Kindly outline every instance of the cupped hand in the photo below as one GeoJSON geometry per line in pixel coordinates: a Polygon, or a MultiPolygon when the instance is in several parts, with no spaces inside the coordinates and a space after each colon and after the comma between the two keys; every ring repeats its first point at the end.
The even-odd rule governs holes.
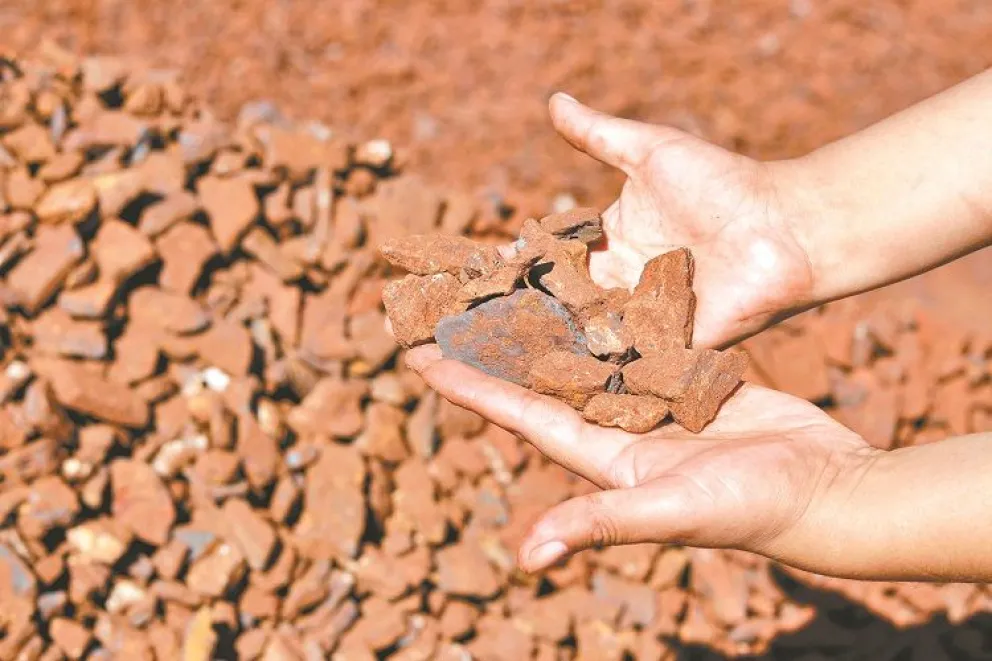
{"type": "Polygon", "coordinates": [[[589,547],[650,542],[749,550],[810,570],[829,568],[828,545],[822,542],[843,516],[840,511],[878,456],[878,451],[808,402],[747,383],[725,403],[716,419],[701,434],[692,434],[672,423],[642,436],[586,423],[577,412],[561,402],[487,375],[457,361],[443,359],[436,344],[410,350],[406,361],[442,396],[523,437],[553,461],[599,486],[602,491],[568,500],[551,509],[535,524],[519,550],[519,565],[528,572],[543,569],[567,555],[589,547]]]}
{"type": "Polygon", "coordinates": [[[634,286],[647,260],[676,247],[689,246],[696,260],[694,288],[698,298],[693,345],[707,348],[730,344],[812,304],[814,275],[803,239],[803,224],[816,221],[804,200],[811,198],[798,189],[788,163],[763,163],[730,152],[671,127],[652,125],[614,117],[589,109],[563,93],[551,98],[550,111],[555,128],[571,145],[606,164],[622,170],[628,178],[618,199],[603,213],[606,247],[590,255],[592,277],[603,287],[634,286]]]}

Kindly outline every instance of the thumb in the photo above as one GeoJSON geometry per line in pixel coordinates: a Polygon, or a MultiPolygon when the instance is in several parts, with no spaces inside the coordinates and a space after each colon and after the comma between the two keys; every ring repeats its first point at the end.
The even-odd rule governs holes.
{"type": "Polygon", "coordinates": [[[570,499],[552,508],[535,524],[519,549],[518,563],[525,571],[534,572],[544,569],[566,556],[588,548],[626,544],[647,543],[680,543],[694,539],[702,523],[703,514],[691,501],[683,480],[672,478],[655,481],[638,487],[603,491],[570,499]]]}
{"type": "Polygon", "coordinates": [[[628,173],[643,162],[657,143],[676,130],[612,116],[592,109],[580,103],[570,96],[559,92],[552,96],[549,103],[549,109],[553,125],[559,134],[574,147],[601,162],[628,173]]]}

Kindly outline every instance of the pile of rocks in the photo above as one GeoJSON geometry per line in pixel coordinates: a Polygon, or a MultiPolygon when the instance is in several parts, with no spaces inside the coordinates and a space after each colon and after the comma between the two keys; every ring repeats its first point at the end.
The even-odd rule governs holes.
{"type": "MultiPolygon", "coordinates": [[[[393,273],[373,249],[391,237],[439,232],[507,242],[511,233],[505,214],[462,195],[438,192],[400,170],[402,157],[381,139],[350,145],[321,125],[290,122],[265,103],[246,106],[232,127],[186,94],[176,73],[139,68],[110,57],[83,58],[49,47],[35,63],[0,57],[0,604],[0,659],[342,659],[673,659],[680,641],[702,643],[732,654],[761,652],[778,634],[802,628],[816,612],[787,598],[760,557],[645,545],[586,552],[538,577],[523,576],[514,569],[514,550],[529,526],[547,507],[591,489],[478,417],[438,399],[397,359],[398,348],[386,331],[380,295],[393,273]]],[[[982,589],[925,585],[911,603],[918,618],[955,604],[957,615],[982,607],[982,589]]],[[[876,602],[889,617],[915,593],[889,586],[876,602]]],[[[873,348],[869,364],[840,368],[844,376],[884,373],[885,353],[873,348]]]]}

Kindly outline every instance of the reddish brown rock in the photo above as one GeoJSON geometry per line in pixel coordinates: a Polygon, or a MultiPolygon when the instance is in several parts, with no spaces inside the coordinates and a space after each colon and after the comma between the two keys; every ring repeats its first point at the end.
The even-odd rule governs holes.
{"type": "Polygon", "coordinates": [[[416,275],[431,275],[445,272],[466,279],[477,278],[493,271],[503,263],[496,247],[477,243],[467,238],[442,235],[414,235],[388,241],[381,246],[380,251],[383,257],[391,264],[416,275]]]}
{"type": "Polygon", "coordinates": [[[747,366],[747,357],[741,352],[719,352],[713,351],[704,353],[697,365],[691,386],[680,401],[670,402],[671,412],[675,421],[690,431],[699,432],[715,417],[722,403],[740,383],[747,366]]]}
{"type": "Polygon", "coordinates": [[[95,322],[86,322],[76,321],[66,312],[57,308],[51,308],[40,315],[32,326],[34,347],[41,352],[79,358],[96,359],[104,358],[108,351],[107,337],[102,325],[95,322]]]}
{"type": "Polygon", "coordinates": [[[120,282],[125,280],[153,262],[157,257],[155,250],[150,241],[140,232],[129,224],[115,220],[104,220],[101,224],[96,236],[88,245],[98,266],[102,278],[120,282]]]}
{"type": "Polygon", "coordinates": [[[54,294],[76,263],[83,257],[84,249],[82,241],[71,225],[65,224],[54,228],[42,227],[37,230],[34,250],[19,262],[7,275],[7,285],[17,298],[17,302],[30,314],[36,313],[54,294]]]}
{"type": "Polygon", "coordinates": [[[615,366],[609,363],[602,362],[591,356],[584,356],[566,351],[557,351],[544,355],[533,362],[529,374],[529,383],[531,388],[540,393],[550,395],[580,410],[596,395],[605,392],[615,372],[615,366]]]}
{"type": "Polygon", "coordinates": [[[268,565],[276,545],[276,535],[271,525],[243,500],[237,499],[230,499],[224,505],[222,511],[233,542],[241,551],[251,568],[258,570],[263,569],[268,565]]]}
{"type": "Polygon", "coordinates": [[[521,384],[527,384],[532,364],[539,358],[553,351],[567,351],[580,355],[587,355],[585,339],[566,309],[553,298],[537,291],[519,291],[508,297],[494,299],[459,315],[446,317],[439,322],[436,331],[436,338],[445,357],[462,361],[493,376],[521,384]]]}
{"type": "Polygon", "coordinates": [[[359,541],[365,528],[365,501],[363,492],[366,476],[366,468],[361,457],[343,446],[332,443],[324,447],[318,460],[307,472],[304,500],[304,510],[295,529],[295,535],[300,551],[312,557],[336,557],[351,558],[357,555],[359,541]]]}
{"type": "Polygon", "coordinates": [[[158,327],[178,334],[196,333],[209,326],[210,318],[206,311],[200,304],[184,295],[168,292],[152,287],[142,287],[133,291],[128,299],[129,311],[133,320],[151,327],[158,327]]]}
{"type": "Polygon", "coordinates": [[[695,306],[695,296],[691,288],[693,272],[693,262],[691,254],[687,249],[679,249],[656,257],[646,264],[632,298],[624,307],[623,321],[634,339],[634,346],[641,355],[645,356],[673,348],[690,347],[695,306]]]}
{"type": "Polygon", "coordinates": [[[540,221],[541,228],[560,239],[573,240],[578,240],[586,244],[595,242],[603,237],[602,220],[598,211],[592,208],[575,208],[564,212],[556,213],[547,216],[540,221]]]}
{"type": "Polygon", "coordinates": [[[63,406],[108,422],[136,428],[144,427],[149,421],[149,411],[147,403],[131,390],[124,386],[68,364],[63,364],[51,375],[53,389],[56,397],[63,406]]]}
{"type": "Polygon", "coordinates": [[[157,475],[147,463],[127,459],[119,459],[110,464],[111,487],[113,492],[112,509],[115,519],[128,527],[138,538],[155,545],[164,544],[168,539],[169,533],[176,516],[174,504],[168,490],[157,475]]]}
{"type": "Polygon", "coordinates": [[[636,360],[623,368],[624,385],[630,393],[640,395],[652,395],[670,401],[678,401],[683,399],[697,378],[697,373],[704,368],[704,361],[712,360],[711,355],[718,352],[711,350],[672,348],[657,354],[636,360]]]}
{"type": "Polygon", "coordinates": [[[35,212],[40,222],[51,224],[76,224],[87,218],[95,209],[97,202],[97,195],[92,183],[83,177],[55,184],[46,191],[35,205],[35,212]]]}
{"type": "Polygon", "coordinates": [[[623,324],[621,315],[613,312],[604,312],[589,319],[585,324],[583,329],[586,337],[590,353],[604,360],[619,362],[629,359],[634,343],[634,337],[627,327],[623,324]]]}
{"type": "Polygon", "coordinates": [[[402,279],[387,284],[383,291],[383,301],[386,312],[391,322],[394,337],[401,346],[410,347],[432,341],[437,323],[447,314],[461,285],[456,277],[446,273],[439,274],[424,276],[409,275],[402,279]]]}
{"type": "Polygon", "coordinates": [[[325,435],[345,438],[353,436],[361,430],[363,419],[361,405],[361,400],[367,392],[367,384],[359,381],[344,381],[328,377],[320,380],[300,404],[292,409],[287,418],[287,424],[299,434],[325,435]]]}
{"type": "Polygon", "coordinates": [[[142,213],[138,225],[138,229],[149,238],[157,237],[179,222],[191,218],[199,207],[196,197],[187,191],[179,191],[168,196],[151,206],[142,213]]]}
{"type": "Polygon", "coordinates": [[[668,414],[670,408],[664,401],[653,396],[643,396],[624,394],[603,393],[595,395],[582,410],[584,419],[604,427],[618,427],[631,433],[645,433],[657,427],[668,414]]]}
{"type": "Polygon", "coordinates": [[[49,633],[56,646],[70,659],[81,659],[90,646],[93,639],[90,631],[75,621],[64,618],[54,618],[49,626],[49,633]]]}
{"type": "Polygon", "coordinates": [[[259,203],[253,186],[247,179],[235,177],[229,178],[218,178],[210,176],[200,179],[198,190],[202,204],[210,220],[210,227],[218,246],[223,253],[229,253],[239,242],[259,213],[259,203]]]}
{"type": "Polygon", "coordinates": [[[448,593],[456,595],[486,599],[495,595],[501,589],[501,580],[480,547],[471,541],[463,541],[462,543],[442,548],[435,555],[438,571],[438,587],[448,593]]]}

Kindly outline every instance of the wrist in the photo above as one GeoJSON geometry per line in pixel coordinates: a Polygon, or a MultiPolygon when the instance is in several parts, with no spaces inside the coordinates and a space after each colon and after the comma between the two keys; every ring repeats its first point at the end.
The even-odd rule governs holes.
{"type": "Polygon", "coordinates": [[[831,275],[836,272],[832,265],[836,263],[835,256],[834,235],[837,202],[833,201],[825,169],[813,154],[801,157],[776,161],[766,163],[782,216],[782,221],[805,255],[809,270],[810,284],[801,300],[797,301],[796,309],[803,310],[818,305],[838,297],[831,275]]]}

